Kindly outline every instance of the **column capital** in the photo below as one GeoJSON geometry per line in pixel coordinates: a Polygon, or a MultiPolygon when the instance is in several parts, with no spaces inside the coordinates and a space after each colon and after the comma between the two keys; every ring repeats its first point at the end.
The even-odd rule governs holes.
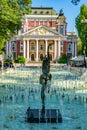
{"type": "Polygon", "coordinates": [[[58,41],[54,40],[55,41],[54,46],[55,50],[54,51],[54,59],[58,58],[57,57],[57,42],[58,41]]]}
{"type": "Polygon", "coordinates": [[[37,41],[38,41],[38,39],[34,39],[37,41]]]}
{"type": "Polygon", "coordinates": [[[60,56],[60,42],[62,41],[58,40],[58,59],[60,56]]]}

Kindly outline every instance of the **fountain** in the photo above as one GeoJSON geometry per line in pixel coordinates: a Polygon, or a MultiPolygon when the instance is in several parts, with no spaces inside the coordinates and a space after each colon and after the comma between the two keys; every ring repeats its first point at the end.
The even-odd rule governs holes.
{"type": "Polygon", "coordinates": [[[48,85],[48,82],[51,82],[52,75],[50,73],[50,62],[49,47],[53,44],[49,44],[47,50],[47,57],[46,55],[43,59],[42,66],[42,74],[40,76],[40,84],[42,85],[41,92],[42,107],[41,110],[37,109],[30,109],[30,106],[27,110],[27,122],[34,123],[42,123],[42,122],[44,123],[49,122],[53,123],[54,122],[58,122],[62,123],[62,116],[59,109],[45,109],[45,97],[46,99],[45,94],[45,92],[48,86],[48,92],[49,94],[50,88],[49,90],[50,84],[48,85]]]}
{"type": "Polygon", "coordinates": [[[45,114],[42,116],[47,120],[43,123],[41,123],[41,117],[42,117],[41,113],[43,106],[42,104],[41,93],[42,84],[39,83],[39,77],[43,74],[42,69],[41,67],[28,67],[20,67],[20,66],[15,68],[15,71],[13,68],[3,72],[4,73],[0,73],[0,124],[0,130],[5,130],[9,129],[14,130],[24,129],[29,130],[27,129],[38,130],[47,130],[47,129],[51,130],[55,129],[64,130],[74,130],[79,129],[86,130],[87,126],[86,124],[87,120],[87,84],[83,84],[86,82],[85,79],[86,77],[80,79],[81,75],[71,71],[67,71],[67,70],[62,68],[62,70],[56,63],[56,66],[51,65],[49,74],[50,72],[52,75],[51,81],[49,81],[48,79],[46,88],[44,92],[45,94],[45,99],[44,103],[45,109],[45,114]],[[38,122],[40,123],[34,123],[34,125],[32,125],[32,123],[25,122],[25,117],[27,117],[26,112],[29,106],[31,110],[38,110],[37,116],[39,117],[38,122]],[[52,123],[51,118],[52,114],[50,110],[49,113],[50,120],[48,124],[48,114],[47,114],[49,109],[52,110],[56,110],[53,114],[57,116],[56,121],[57,122],[52,123]],[[58,117],[58,108],[63,118],[63,123],[57,123],[59,122],[58,117]]]}

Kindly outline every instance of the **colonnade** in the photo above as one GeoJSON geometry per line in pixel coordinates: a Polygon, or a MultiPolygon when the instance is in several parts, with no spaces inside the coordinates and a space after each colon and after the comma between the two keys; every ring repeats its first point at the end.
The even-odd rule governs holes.
{"type": "MultiPolygon", "coordinates": [[[[52,61],[54,59],[58,58],[58,57],[60,57],[60,40],[51,40],[53,44],[53,46],[54,46],[53,49],[51,50],[53,53],[52,61]]],[[[29,41],[29,40],[23,40],[23,47],[24,49],[23,49],[23,55],[26,59],[30,59],[31,56],[30,56],[30,42],[31,40],[29,41]],[[26,48],[27,48],[27,49],[26,48]],[[27,50],[27,51],[26,51],[27,50]]],[[[39,54],[39,40],[36,39],[35,41],[36,41],[36,59],[34,60],[39,61],[39,55],[38,54],[39,54]]],[[[45,55],[47,55],[48,40],[44,40],[45,41],[45,55]]],[[[43,41],[43,40],[42,41],[43,41]]]]}

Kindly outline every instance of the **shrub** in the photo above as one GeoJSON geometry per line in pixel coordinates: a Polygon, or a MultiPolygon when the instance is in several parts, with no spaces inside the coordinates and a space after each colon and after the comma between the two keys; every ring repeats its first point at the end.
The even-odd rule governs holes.
{"type": "Polygon", "coordinates": [[[67,63],[67,58],[66,54],[64,54],[59,58],[58,63],[67,63]]]}
{"type": "Polygon", "coordinates": [[[10,63],[12,63],[12,61],[9,57],[8,59],[5,59],[4,62],[4,66],[7,66],[5,65],[10,66],[10,63]]]}
{"type": "Polygon", "coordinates": [[[25,62],[25,58],[22,56],[18,56],[18,59],[14,61],[16,62],[14,63],[23,63],[24,64],[25,62]]]}

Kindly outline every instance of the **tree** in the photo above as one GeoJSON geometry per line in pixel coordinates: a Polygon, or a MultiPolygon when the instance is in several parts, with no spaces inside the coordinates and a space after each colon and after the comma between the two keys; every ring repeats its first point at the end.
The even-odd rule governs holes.
{"type": "Polygon", "coordinates": [[[2,36],[0,36],[0,54],[2,54],[4,48],[5,38],[2,36]]]}
{"type": "Polygon", "coordinates": [[[75,5],[79,5],[77,4],[81,1],[79,0],[71,0],[71,2],[75,5]]]}
{"type": "Polygon", "coordinates": [[[82,42],[82,47],[81,52],[83,55],[84,48],[86,48],[85,53],[87,57],[87,21],[86,23],[87,17],[87,6],[86,5],[82,5],[80,9],[80,13],[79,14],[76,18],[75,20],[76,26],[78,33],[79,36],[82,42]]]}
{"type": "Polygon", "coordinates": [[[21,19],[23,18],[24,14],[26,14],[30,12],[30,10],[31,0],[0,0],[0,52],[2,49],[5,41],[10,39],[11,37],[17,33],[17,32],[21,27],[21,19]]]}
{"type": "Polygon", "coordinates": [[[82,43],[80,38],[79,37],[78,42],[77,49],[78,55],[81,55],[82,53],[82,43]]]}
{"type": "MultiPolygon", "coordinates": [[[[0,53],[2,53],[4,46],[5,41],[8,40],[17,33],[17,32],[21,27],[21,19],[23,18],[24,14],[27,14],[28,12],[28,15],[31,10],[30,8],[31,6],[32,0],[0,0],[0,53]]],[[[76,5],[81,1],[79,0],[71,0],[72,3],[76,5]]]]}

